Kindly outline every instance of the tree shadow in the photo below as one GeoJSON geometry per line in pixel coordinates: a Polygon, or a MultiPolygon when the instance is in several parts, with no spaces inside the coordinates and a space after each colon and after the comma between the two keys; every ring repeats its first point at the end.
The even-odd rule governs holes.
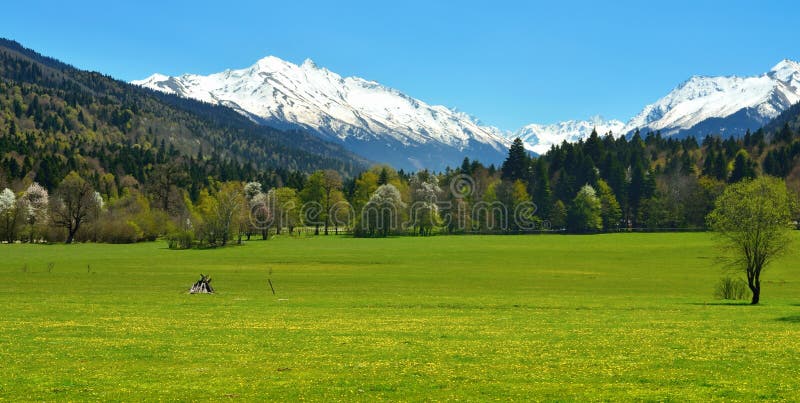
{"type": "Polygon", "coordinates": [[[689,303],[690,305],[701,306],[754,306],[750,302],[742,301],[721,301],[717,302],[697,303],[689,303]]]}
{"type": "Polygon", "coordinates": [[[777,318],[776,321],[782,322],[793,323],[800,323],[800,315],[792,315],[794,316],[789,316],[777,318]]]}

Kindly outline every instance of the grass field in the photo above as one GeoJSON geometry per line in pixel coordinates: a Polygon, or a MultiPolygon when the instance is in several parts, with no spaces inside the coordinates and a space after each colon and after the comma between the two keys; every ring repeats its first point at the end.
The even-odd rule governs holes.
{"type": "Polygon", "coordinates": [[[217,250],[172,251],[162,242],[131,245],[0,245],[0,399],[19,400],[263,399],[276,400],[584,400],[708,400],[797,399],[800,381],[795,373],[800,366],[800,253],[794,251],[765,272],[761,306],[727,304],[713,299],[711,292],[722,271],[714,265],[712,239],[708,233],[682,234],[627,234],[584,236],[480,236],[378,239],[325,238],[281,238],[217,250]],[[201,273],[211,273],[217,294],[187,296],[186,291],[201,273]],[[267,282],[269,269],[277,293],[273,297],[267,282]]]}

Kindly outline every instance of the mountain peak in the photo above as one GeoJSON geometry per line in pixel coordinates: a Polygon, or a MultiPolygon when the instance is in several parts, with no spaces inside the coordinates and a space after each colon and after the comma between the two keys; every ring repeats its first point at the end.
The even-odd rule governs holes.
{"type": "Polygon", "coordinates": [[[170,77],[166,75],[158,73],[155,73],[150,76],[144,79],[140,80],[135,80],[131,82],[132,84],[142,86],[148,83],[155,83],[160,82],[167,81],[170,77]]]}
{"type": "Polygon", "coordinates": [[[302,67],[306,69],[319,69],[318,65],[310,58],[306,58],[302,64],[302,67]]]}
{"type": "Polygon", "coordinates": [[[737,135],[743,133],[748,129],[756,129],[775,117],[782,111],[800,100],[800,63],[785,58],[768,72],[757,76],[694,76],[682,83],[664,97],[647,106],[626,125],[625,134],[637,129],[644,131],[661,131],[663,135],[690,134],[701,136],[712,134],[737,135]]]}
{"type": "Polygon", "coordinates": [[[257,70],[266,70],[268,71],[283,70],[289,67],[293,64],[282,59],[272,55],[269,55],[258,60],[252,67],[257,70]]]}
{"type": "Polygon", "coordinates": [[[800,75],[800,63],[789,59],[783,59],[770,70],[769,74],[782,81],[788,81],[788,79],[796,74],[800,75]]]}
{"type": "Polygon", "coordinates": [[[771,70],[772,71],[777,71],[786,68],[791,68],[798,69],[800,68],[800,64],[796,61],[786,58],[785,58],[775,65],[771,70]]]}

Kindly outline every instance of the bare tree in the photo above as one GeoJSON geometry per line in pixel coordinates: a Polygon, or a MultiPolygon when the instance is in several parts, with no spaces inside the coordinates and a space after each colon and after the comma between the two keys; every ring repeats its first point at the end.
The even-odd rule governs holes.
{"type": "Polygon", "coordinates": [[[171,207],[179,197],[177,190],[178,187],[184,185],[189,178],[179,161],[172,161],[165,164],[156,166],[150,175],[148,181],[148,188],[160,208],[169,212],[171,207]]]}
{"type": "Polygon", "coordinates": [[[73,171],[64,178],[56,190],[55,197],[51,198],[51,215],[54,225],[65,228],[68,234],[65,243],[69,244],[73,242],[75,235],[83,223],[87,221],[96,210],[98,201],[95,196],[95,192],[89,184],[75,172],[73,171]]]}

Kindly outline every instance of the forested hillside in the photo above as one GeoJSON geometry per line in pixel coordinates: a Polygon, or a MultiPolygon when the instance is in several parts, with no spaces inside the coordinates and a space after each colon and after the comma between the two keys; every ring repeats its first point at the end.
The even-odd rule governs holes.
{"type": "Polygon", "coordinates": [[[12,184],[35,181],[51,189],[70,171],[78,172],[99,188],[102,176],[119,186],[125,181],[148,182],[151,173],[160,165],[169,162],[180,165],[187,174],[193,196],[208,183],[209,176],[223,181],[253,179],[274,185],[291,184],[299,186],[305,173],[318,169],[333,169],[351,176],[364,168],[366,161],[339,147],[302,132],[285,132],[252,123],[245,117],[229,109],[154,92],[127,84],[98,73],[82,71],[24,48],[14,41],[0,40],[0,183],[12,184]]]}

